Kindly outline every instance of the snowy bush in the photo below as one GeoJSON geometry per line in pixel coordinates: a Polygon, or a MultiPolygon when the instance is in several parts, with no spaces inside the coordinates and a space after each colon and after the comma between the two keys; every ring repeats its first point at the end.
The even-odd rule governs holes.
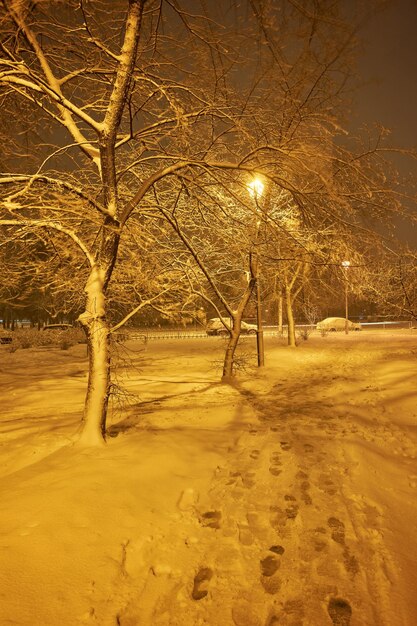
{"type": "Polygon", "coordinates": [[[54,330],[40,331],[31,327],[30,329],[18,329],[13,332],[13,338],[12,342],[8,347],[8,352],[14,352],[18,349],[23,349],[45,347],[59,347],[63,350],[67,350],[72,346],[85,341],[84,335],[81,329],[73,328],[66,330],[54,330]]]}
{"type": "Polygon", "coordinates": [[[311,328],[303,328],[297,331],[297,337],[305,341],[308,340],[309,336],[311,332],[311,328]]]}

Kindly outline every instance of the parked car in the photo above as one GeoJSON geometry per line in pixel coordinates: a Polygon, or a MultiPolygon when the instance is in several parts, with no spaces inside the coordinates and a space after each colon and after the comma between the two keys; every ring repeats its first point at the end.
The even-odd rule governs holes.
{"type": "Polygon", "coordinates": [[[42,328],[43,331],[50,330],[55,330],[60,331],[65,330],[69,330],[74,328],[74,326],[70,324],[64,323],[58,323],[54,324],[50,324],[46,325],[42,328]]]}
{"type": "MultiPolygon", "coordinates": [[[[229,335],[227,330],[219,318],[213,318],[208,321],[206,328],[207,335],[211,335],[224,336],[229,335]]],[[[251,335],[255,335],[257,331],[257,326],[243,321],[241,323],[241,334],[251,335]]],[[[231,320],[228,320],[228,326],[232,326],[231,320]]]]}
{"type": "MultiPolygon", "coordinates": [[[[339,317],[329,317],[317,323],[316,329],[320,331],[331,331],[329,332],[344,331],[345,329],[346,319],[339,317]]],[[[359,331],[363,329],[360,323],[355,323],[347,319],[348,325],[348,330],[353,331],[359,331]]]]}

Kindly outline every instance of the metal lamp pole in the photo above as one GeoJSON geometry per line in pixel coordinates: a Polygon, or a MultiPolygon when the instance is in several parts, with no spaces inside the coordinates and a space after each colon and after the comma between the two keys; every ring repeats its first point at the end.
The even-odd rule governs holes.
{"type": "Polygon", "coordinates": [[[344,268],[345,272],[345,334],[347,335],[349,331],[348,326],[348,269],[350,265],[350,261],[344,261],[343,260],[342,265],[344,268]]]}
{"type": "Polygon", "coordinates": [[[261,300],[259,278],[259,271],[257,272],[256,281],[257,315],[257,347],[258,367],[262,367],[265,363],[264,354],[264,343],[263,330],[262,319],[261,300]]]}
{"type": "Polygon", "coordinates": [[[264,352],[264,343],[262,319],[261,294],[260,292],[259,269],[259,258],[257,249],[258,237],[258,228],[259,228],[257,219],[258,199],[262,194],[264,187],[262,181],[258,179],[254,179],[248,186],[248,190],[250,194],[255,200],[256,205],[255,220],[255,244],[256,274],[255,278],[256,284],[256,305],[257,327],[257,359],[258,367],[263,367],[265,363],[264,352]]]}

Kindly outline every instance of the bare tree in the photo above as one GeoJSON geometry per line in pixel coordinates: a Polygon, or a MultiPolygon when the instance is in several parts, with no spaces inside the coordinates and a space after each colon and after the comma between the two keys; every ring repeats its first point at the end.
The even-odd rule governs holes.
{"type": "Polygon", "coordinates": [[[248,200],[248,184],[251,180],[246,176],[225,176],[219,173],[214,181],[212,175],[207,176],[201,175],[179,181],[176,196],[172,192],[172,185],[168,190],[155,187],[155,209],[171,227],[178,239],[176,258],[173,266],[184,271],[190,293],[206,302],[222,321],[228,336],[223,365],[222,381],[232,382],[235,353],[241,332],[242,319],[255,287],[257,278],[257,215],[253,205],[248,200]]]}
{"type": "Polygon", "coordinates": [[[360,284],[360,294],[365,302],[371,303],[377,307],[381,316],[406,316],[411,320],[417,320],[417,275],[416,252],[405,244],[393,246],[391,241],[389,245],[381,246],[374,258],[370,261],[364,262],[360,268],[361,279],[360,284]]]}

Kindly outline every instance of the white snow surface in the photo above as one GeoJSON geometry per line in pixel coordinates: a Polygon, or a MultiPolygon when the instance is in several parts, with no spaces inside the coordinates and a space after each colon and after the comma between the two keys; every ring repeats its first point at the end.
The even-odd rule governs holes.
{"type": "MultiPolygon", "coordinates": [[[[417,480],[416,331],[365,331],[351,334],[313,335],[293,350],[277,338],[266,338],[266,368],[251,367],[238,375],[235,387],[219,384],[223,339],[211,338],[130,343],[119,350],[115,393],[107,444],[101,448],[80,448],[71,442],[80,420],[85,392],[87,363],[85,346],[79,345],[67,350],[25,350],[9,353],[6,346],[0,347],[1,410],[0,625],[28,626],[333,626],[414,626],[417,622],[417,480]]],[[[256,363],[254,338],[244,338],[242,348],[250,362],[256,363]]]]}

